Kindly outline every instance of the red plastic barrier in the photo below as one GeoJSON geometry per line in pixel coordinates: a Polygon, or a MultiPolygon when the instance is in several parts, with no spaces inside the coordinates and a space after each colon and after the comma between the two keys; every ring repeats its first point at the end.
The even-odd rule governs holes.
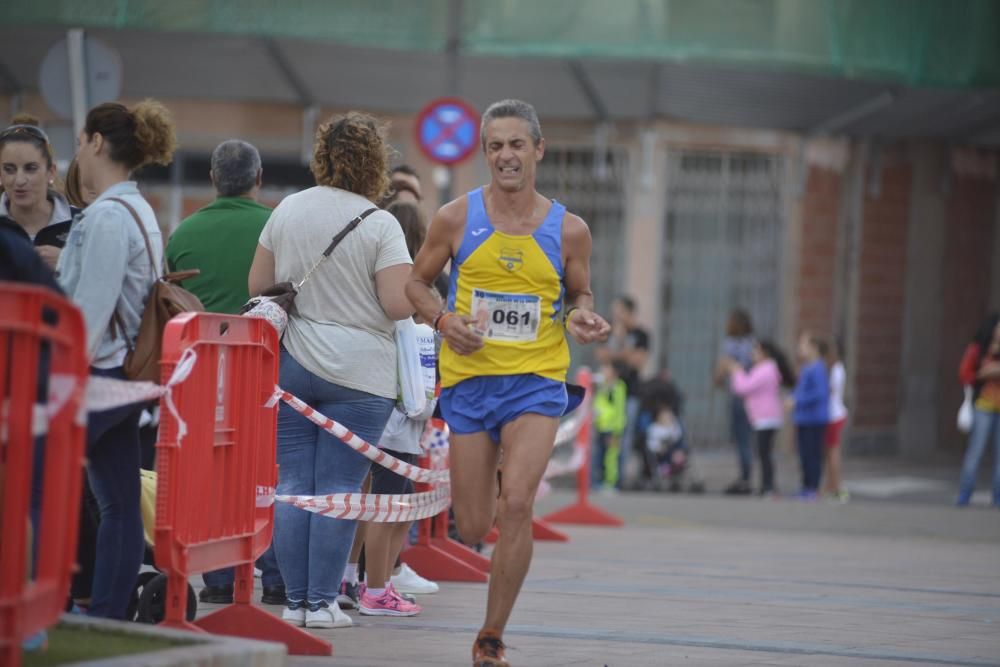
{"type": "Polygon", "coordinates": [[[206,313],[185,313],[174,318],[165,328],[161,366],[164,381],[170,377],[185,351],[193,350],[197,358],[190,376],[173,389],[173,400],[188,432],[180,441],[177,423],[164,401],[157,453],[158,486],[155,538],[156,564],[168,574],[165,626],[286,643],[291,655],[332,655],[332,645],[252,605],[253,564],[271,542],[273,506],[256,507],[257,487],[276,487],[276,409],[265,407],[278,381],[279,341],[274,328],[265,320],[206,313]],[[189,575],[236,565],[235,603],[189,624],[185,619],[189,575]]]}
{"type": "MultiPolygon", "coordinates": [[[[490,560],[463,544],[450,538],[448,534],[449,512],[445,511],[438,515],[421,521],[418,526],[418,537],[416,543],[405,550],[401,556],[402,561],[410,565],[422,575],[433,580],[482,583],[487,581],[490,568],[490,560]]],[[[420,459],[420,467],[429,468],[431,464],[429,455],[420,459]]],[[[429,484],[416,484],[417,492],[431,489],[429,484]]]]}
{"type": "MultiPolygon", "coordinates": [[[[584,463],[577,473],[577,501],[569,506],[545,516],[543,520],[556,523],[615,526],[623,526],[625,521],[603,509],[590,504],[588,498],[590,485],[591,445],[591,431],[593,416],[591,411],[586,417],[579,432],[574,446],[582,450],[584,463]]],[[[592,401],[593,385],[593,378],[590,370],[585,367],[579,370],[576,377],[576,383],[587,390],[586,400],[592,401]]]]}
{"type": "Polygon", "coordinates": [[[0,282],[0,501],[0,651],[0,665],[16,667],[21,663],[21,641],[55,623],[64,608],[75,559],[85,436],[84,423],[79,417],[88,373],[85,326],[80,311],[68,300],[46,288],[0,282]],[[31,575],[29,515],[35,439],[44,440],[43,495],[34,576],[31,575]],[[46,387],[50,398],[46,406],[37,402],[39,386],[46,387]],[[48,351],[42,354],[43,341],[48,351]]]}
{"type": "MultiPolygon", "coordinates": [[[[554,541],[565,542],[569,541],[569,536],[549,525],[545,520],[538,518],[532,518],[532,536],[535,541],[554,541]]],[[[499,536],[499,531],[495,525],[483,540],[491,544],[496,542],[499,536]]]]}

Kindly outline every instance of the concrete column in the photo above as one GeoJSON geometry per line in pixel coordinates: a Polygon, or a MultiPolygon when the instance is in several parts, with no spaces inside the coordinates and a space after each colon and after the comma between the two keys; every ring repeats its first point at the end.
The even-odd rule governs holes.
{"type": "Polygon", "coordinates": [[[651,352],[646,372],[652,372],[657,365],[662,347],[657,335],[661,316],[661,292],[664,251],[664,216],[667,189],[666,158],[666,146],[660,139],[660,134],[656,126],[647,126],[640,129],[637,140],[630,151],[628,187],[626,198],[625,219],[623,223],[625,267],[623,289],[636,300],[640,323],[652,333],[651,352]]]}
{"type": "Polygon", "coordinates": [[[900,456],[910,459],[927,456],[936,448],[938,419],[937,408],[941,405],[938,373],[941,353],[941,324],[943,313],[943,277],[946,225],[946,199],[945,186],[949,168],[948,154],[942,146],[923,144],[912,148],[913,179],[907,239],[903,345],[900,384],[900,403],[898,427],[900,456]]]}
{"type": "MultiPolygon", "coordinates": [[[[857,350],[859,322],[858,305],[860,286],[860,244],[863,221],[863,205],[867,166],[870,148],[866,142],[851,145],[850,153],[845,172],[845,179],[840,210],[841,224],[845,237],[843,248],[844,256],[843,260],[845,282],[837,288],[842,291],[840,315],[845,319],[842,327],[845,349],[842,353],[846,369],[845,398],[850,406],[857,395],[857,350]]],[[[849,450],[853,438],[849,429],[845,443],[845,449],[849,450]]]]}
{"type": "Polygon", "coordinates": [[[794,355],[796,341],[799,334],[799,309],[798,296],[801,262],[804,187],[808,176],[809,165],[805,155],[805,139],[801,139],[802,143],[801,149],[786,154],[782,192],[782,206],[784,210],[781,249],[781,273],[779,307],[779,336],[782,347],[794,355]]]}

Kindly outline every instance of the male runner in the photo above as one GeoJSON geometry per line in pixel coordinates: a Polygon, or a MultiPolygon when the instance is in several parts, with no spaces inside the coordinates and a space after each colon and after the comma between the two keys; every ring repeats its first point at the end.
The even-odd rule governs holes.
{"type": "Polygon", "coordinates": [[[535,108],[519,100],[504,100],[491,105],[482,116],[481,140],[492,182],[447,204],[433,217],[424,246],[417,256],[406,292],[419,314],[445,338],[439,359],[443,389],[439,405],[451,430],[450,467],[453,504],[459,534],[468,545],[480,542],[496,521],[500,535],[493,554],[485,621],[473,647],[473,665],[485,667],[506,667],[502,634],[530,563],[532,552],[532,508],[537,488],[552,453],[559,418],[567,408],[566,375],[570,360],[564,329],[580,344],[606,340],[611,326],[594,311],[589,276],[591,236],[584,221],[535,191],[536,167],[545,151],[535,108]],[[452,264],[448,304],[441,304],[429,287],[450,260],[452,264]],[[498,494],[497,469],[500,449],[503,453],[503,479],[498,494]]]}

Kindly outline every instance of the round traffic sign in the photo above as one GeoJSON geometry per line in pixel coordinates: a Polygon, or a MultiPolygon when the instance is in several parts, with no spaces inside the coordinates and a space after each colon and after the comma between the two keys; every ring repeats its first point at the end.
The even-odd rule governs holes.
{"type": "Polygon", "coordinates": [[[417,142],[424,154],[430,159],[441,164],[450,165],[464,160],[475,150],[479,142],[478,113],[466,101],[456,98],[438,98],[426,105],[418,115],[415,129],[417,142]]]}
{"type": "MultiPolygon", "coordinates": [[[[84,51],[86,62],[86,96],[85,105],[88,109],[94,105],[118,99],[122,86],[122,61],[118,53],[113,47],[98,39],[87,35],[84,42],[84,51]]],[[[63,118],[72,118],[68,48],[65,37],[51,47],[42,61],[39,74],[39,88],[43,98],[51,110],[63,118]]]]}

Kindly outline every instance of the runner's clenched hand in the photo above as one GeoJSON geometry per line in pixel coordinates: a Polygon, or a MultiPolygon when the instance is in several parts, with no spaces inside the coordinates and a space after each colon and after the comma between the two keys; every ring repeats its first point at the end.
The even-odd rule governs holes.
{"type": "Polygon", "coordinates": [[[566,329],[576,342],[580,344],[586,344],[606,341],[612,327],[599,315],[584,308],[573,308],[566,323],[566,329]]]}
{"type": "Polygon", "coordinates": [[[473,318],[455,314],[451,314],[443,318],[439,330],[442,337],[446,340],[453,351],[460,355],[469,355],[481,349],[484,345],[484,339],[469,327],[474,322],[473,318]]]}

